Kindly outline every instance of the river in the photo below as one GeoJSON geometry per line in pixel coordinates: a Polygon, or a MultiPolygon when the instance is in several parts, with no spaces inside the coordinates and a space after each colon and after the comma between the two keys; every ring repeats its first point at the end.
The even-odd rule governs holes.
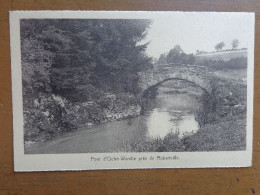
{"type": "Polygon", "coordinates": [[[198,102],[198,98],[201,93],[196,88],[192,87],[179,88],[180,84],[169,81],[168,83],[164,84],[158,88],[158,93],[155,99],[150,101],[144,114],[135,118],[125,120],[109,122],[104,124],[93,125],[86,128],[57,137],[43,143],[32,144],[31,146],[25,148],[25,154],[64,153],[91,153],[114,152],[118,152],[123,143],[129,142],[134,142],[139,139],[145,139],[164,138],[169,132],[178,133],[180,139],[184,134],[193,133],[198,130],[198,124],[193,113],[201,106],[198,102]]]}

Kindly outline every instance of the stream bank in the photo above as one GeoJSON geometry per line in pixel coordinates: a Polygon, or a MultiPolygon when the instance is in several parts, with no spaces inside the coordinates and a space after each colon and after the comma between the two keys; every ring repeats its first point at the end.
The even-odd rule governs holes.
{"type": "Polygon", "coordinates": [[[81,103],[76,103],[70,102],[64,98],[53,94],[45,94],[41,93],[38,99],[35,99],[31,107],[24,111],[25,130],[24,135],[25,147],[32,144],[45,141],[69,132],[77,131],[78,129],[90,126],[136,117],[141,114],[141,106],[137,104],[134,96],[129,94],[121,94],[117,95],[113,94],[104,94],[102,101],[88,101],[81,103]]]}

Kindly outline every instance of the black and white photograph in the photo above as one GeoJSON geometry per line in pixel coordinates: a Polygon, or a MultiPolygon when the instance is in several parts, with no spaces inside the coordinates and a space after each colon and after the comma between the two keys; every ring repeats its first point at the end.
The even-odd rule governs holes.
{"type": "MultiPolygon", "coordinates": [[[[85,157],[85,164],[77,164],[63,165],[59,169],[150,168],[250,166],[252,149],[253,91],[254,17],[253,13],[167,12],[107,12],[89,11],[83,12],[56,11],[21,12],[11,12],[11,41],[14,124],[14,149],[17,165],[21,156],[23,164],[31,160],[40,162],[42,158],[52,158],[52,163],[61,162],[65,159],[85,157]],[[129,161],[134,164],[127,165],[129,161]]],[[[16,170],[45,170],[35,165],[26,169],[21,166],[16,170]]],[[[58,164],[53,169],[57,170],[58,164]]]]}

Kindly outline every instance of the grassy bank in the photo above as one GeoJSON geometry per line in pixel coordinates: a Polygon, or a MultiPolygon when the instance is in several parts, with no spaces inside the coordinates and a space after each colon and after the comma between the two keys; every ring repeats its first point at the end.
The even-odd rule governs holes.
{"type": "Polygon", "coordinates": [[[182,143],[185,147],[185,151],[227,151],[246,150],[246,119],[245,115],[239,115],[237,116],[231,116],[223,118],[223,121],[211,124],[208,124],[199,129],[196,133],[188,136],[183,137],[181,140],[182,143]]]}
{"type": "Polygon", "coordinates": [[[128,152],[174,152],[197,151],[237,151],[246,149],[246,130],[245,132],[246,124],[246,120],[244,115],[238,115],[240,116],[235,116],[223,118],[223,121],[216,123],[212,124],[208,124],[200,128],[195,134],[186,135],[181,138],[179,137],[178,133],[170,133],[166,136],[164,138],[160,138],[143,140],[140,139],[133,143],[124,143],[119,151],[128,152]]]}

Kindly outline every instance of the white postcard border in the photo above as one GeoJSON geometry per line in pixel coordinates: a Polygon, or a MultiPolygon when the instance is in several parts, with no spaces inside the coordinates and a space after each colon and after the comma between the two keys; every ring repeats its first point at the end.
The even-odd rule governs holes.
{"type": "Polygon", "coordinates": [[[15,171],[43,171],[66,170],[86,170],[109,169],[132,169],[155,168],[195,168],[218,167],[247,167],[252,165],[252,149],[253,127],[253,104],[254,70],[254,13],[235,13],[197,12],[150,12],[140,11],[136,12],[124,11],[71,11],[12,11],[10,14],[11,64],[12,70],[12,90],[13,112],[13,130],[14,140],[13,144],[14,150],[14,167],[15,171]],[[251,23],[252,28],[248,29],[251,35],[248,39],[250,44],[248,48],[247,94],[247,147],[246,151],[214,152],[171,152],[149,153],[96,153],[62,154],[24,154],[23,133],[23,112],[22,89],[21,55],[20,38],[20,19],[25,18],[90,18],[107,18],[112,19],[125,18],[155,18],[159,15],[162,17],[173,17],[175,14],[205,14],[205,18],[207,14],[220,14],[235,15],[244,14],[244,17],[248,17],[251,23]],[[121,160],[122,157],[128,157],[130,160],[121,160]],[[163,160],[163,158],[168,158],[168,160],[163,160]],[[99,162],[96,158],[100,158],[99,162]],[[146,160],[141,160],[146,157],[146,160]]]}

